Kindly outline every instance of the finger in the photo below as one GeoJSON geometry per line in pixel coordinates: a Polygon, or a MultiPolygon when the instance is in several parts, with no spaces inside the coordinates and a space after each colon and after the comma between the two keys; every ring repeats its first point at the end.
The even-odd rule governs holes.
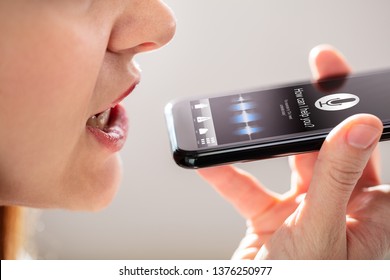
{"type": "Polygon", "coordinates": [[[289,158],[289,162],[291,171],[291,179],[292,193],[295,195],[306,193],[309,187],[312,177],[314,166],[318,156],[318,152],[314,152],[312,153],[308,153],[296,155],[289,158]]]}
{"type": "Polygon", "coordinates": [[[261,237],[261,242],[260,246],[267,242],[272,235],[286,220],[295,211],[302,201],[302,196],[292,196],[287,198],[283,199],[282,203],[279,203],[261,215],[259,215],[248,221],[247,224],[249,233],[254,233],[260,237],[261,237]]]}
{"type": "MultiPolygon", "coordinates": [[[[332,46],[323,44],[312,49],[309,56],[309,63],[313,76],[316,80],[320,80],[337,76],[345,76],[351,73],[351,68],[342,53],[340,52],[332,46]]],[[[357,192],[362,188],[374,185],[378,185],[380,182],[380,154],[376,149],[369,161],[357,186],[356,190],[357,192]]],[[[306,191],[308,186],[307,182],[309,181],[313,170],[314,164],[312,164],[315,156],[304,155],[303,158],[292,159],[297,167],[296,170],[297,174],[295,176],[300,179],[297,186],[297,191],[301,193],[306,191]],[[303,163],[302,169],[298,166],[303,163]]]]}
{"type": "Polygon", "coordinates": [[[260,236],[254,233],[249,233],[244,237],[236,251],[234,253],[232,257],[233,260],[253,260],[257,254],[263,244],[261,239],[260,236]]]}
{"type": "Polygon", "coordinates": [[[209,183],[227,200],[246,218],[249,219],[265,211],[276,203],[278,200],[277,196],[263,187],[253,176],[239,169],[232,166],[221,166],[218,167],[199,169],[198,173],[209,183]]]}
{"type": "MultiPolygon", "coordinates": [[[[297,195],[301,194],[306,193],[309,187],[310,183],[312,179],[313,170],[318,156],[318,152],[309,153],[301,154],[289,157],[289,161],[291,172],[291,191],[292,195],[297,195]]],[[[354,192],[359,193],[362,188],[366,188],[370,186],[380,185],[380,155],[378,147],[376,147],[369,160],[357,185],[354,190],[354,192]]]]}
{"type": "Polygon", "coordinates": [[[380,179],[380,153],[378,147],[376,147],[370,158],[369,162],[367,164],[362,176],[359,181],[355,190],[359,191],[358,190],[372,186],[379,185],[381,180],[380,179]]]}
{"type": "Polygon", "coordinates": [[[348,228],[350,232],[359,232],[359,239],[355,240],[351,238],[348,253],[356,259],[384,259],[389,252],[390,248],[390,242],[386,242],[390,237],[390,225],[388,217],[388,213],[390,212],[390,185],[379,185],[377,186],[364,189],[354,201],[348,205],[348,228]],[[381,240],[385,242],[378,242],[381,240]]]}
{"type": "Polygon", "coordinates": [[[312,180],[304,202],[304,206],[300,217],[302,221],[306,220],[308,224],[316,227],[316,230],[328,232],[330,228],[344,230],[346,210],[351,194],[360,178],[379,139],[383,129],[381,121],[375,116],[362,114],[353,116],[349,118],[339,125],[329,134],[320,151],[318,157],[315,167],[312,180]]]}
{"type": "MultiPolygon", "coordinates": [[[[351,71],[351,69],[343,55],[336,49],[332,46],[328,45],[319,45],[312,49],[309,55],[309,63],[314,80],[320,80],[331,77],[348,75],[351,71]]],[[[315,160],[316,162],[318,153],[310,153],[290,157],[290,164],[292,171],[292,186],[297,194],[306,192],[310,183],[313,171],[315,160]]]]}
{"type": "Polygon", "coordinates": [[[247,221],[247,231],[246,235],[241,242],[238,248],[233,255],[233,259],[254,259],[260,249],[273,235],[283,223],[296,209],[299,204],[299,200],[295,197],[291,197],[284,200],[283,203],[279,203],[261,215],[258,215],[252,219],[247,221]]]}
{"type": "Polygon", "coordinates": [[[380,172],[380,155],[378,147],[376,147],[371,156],[363,172],[363,173],[354,189],[351,195],[351,199],[349,200],[353,200],[356,196],[359,196],[361,192],[363,192],[369,187],[376,186],[380,184],[381,183],[380,172]]]}
{"type": "Polygon", "coordinates": [[[329,45],[319,45],[311,50],[309,57],[309,65],[311,69],[312,74],[315,80],[321,80],[327,78],[339,76],[345,76],[351,73],[351,69],[349,65],[344,57],[338,50],[333,47],[329,45]]]}

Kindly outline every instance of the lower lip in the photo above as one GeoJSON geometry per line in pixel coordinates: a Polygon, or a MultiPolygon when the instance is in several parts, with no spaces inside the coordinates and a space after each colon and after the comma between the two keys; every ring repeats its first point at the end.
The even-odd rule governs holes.
{"type": "Polygon", "coordinates": [[[117,152],[122,149],[125,143],[127,137],[128,131],[128,119],[124,107],[119,104],[111,109],[110,118],[109,122],[107,127],[103,130],[93,127],[87,126],[88,131],[91,132],[98,142],[111,152],[113,153],[117,152]]]}

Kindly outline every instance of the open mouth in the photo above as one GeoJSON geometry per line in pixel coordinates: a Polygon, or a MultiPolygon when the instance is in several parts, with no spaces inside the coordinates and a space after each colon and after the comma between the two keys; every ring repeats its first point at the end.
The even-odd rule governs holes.
{"type": "Polygon", "coordinates": [[[112,108],[110,108],[104,111],[89,118],[87,122],[87,126],[94,127],[92,128],[97,128],[103,131],[107,128],[110,118],[112,108]]]}
{"type": "Polygon", "coordinates": [[[120,150],[123,146],[126,140],[128,131],[128,119],[124,107],[118,104],[113,107],[106,110],[89,118],[86,124],[87,129],[93,134],[98,141],[100,143],[111,151],[116,152],[120,150]]]}
{"type": "Polygon", "coordinates": [[[108,106],[109,108],[103,111],[92,116],[87,120],[86,125],[87,130],[93,135],[98,142],[113,152],[119,151],[123,146],[126,140],[128,132],[128,120],[125,109],[120,103],[123,99],[129,95],[135,88],[139,82],[139,78],[136,78],[136,80],[127,90],[108,106]]]}

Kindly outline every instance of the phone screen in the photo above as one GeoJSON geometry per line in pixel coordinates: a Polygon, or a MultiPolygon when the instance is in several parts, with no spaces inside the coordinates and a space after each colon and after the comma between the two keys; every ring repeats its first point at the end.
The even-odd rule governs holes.
{"type": "Polygon", "coordinates": [[[192,116],[198,148],[204,148],[241,142],[259,142],[277,138],[308,133],[319,132],[333,128],[349,116],[360,113],[367,113],[374,114],[385,122],[390,121],[390,71],[380,73],[343,78],[337,78],[313,84],[302,84],[274,89],[264,90],[225,96],[197,99],[190,102],[192,116]]]}

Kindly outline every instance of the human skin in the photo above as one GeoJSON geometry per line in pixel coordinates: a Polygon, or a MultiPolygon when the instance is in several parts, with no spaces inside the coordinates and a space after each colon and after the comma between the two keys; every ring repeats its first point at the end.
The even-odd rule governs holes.
{"type": "MultiPolygon", "coordinates": [[[[114,106],[130,92],[139,81],[139,71],[133,60],[137,54],[157,49],[169,42],[175,31],[175,20],[169,8],[159,0],[23,0],[0,0],[0,118],[0,205],[18,205],[43,208],[63,208],[75,210],[98,210],[110,203],[117,190],[121,177],[121,165],[117,151],[122,147],[127,135],[127,116],[121,111],[120,126],[112,127],[114,140],[104,140],[108,134],[103,134],[86,124],[91,117],[114,106]]],[[[110,114],[110,120],[115,118],[110,114]]]]}
{"type": "MultiPolygon", "coordinates": [[[[290,165],[292,170],[290,191],[281,196],[270,191],[252,176],[232,166],[225,166],[199,170],[200,175],[208,182],[247,219],[247,232],[233,258],[238,259],[383,259],[390,250],[390,223],[388,217],[390,210],[390,185],[380,185],[379,156],[376,147],[383,128],[380,120],[372,115],[357,115],[349,118],[332,130],[319,152],[299,155],[290,158],[290,165]]],[[[343,56],[331,46],[321,45],[312,50],[309,60],[313,75],[316,80],[334,76],[347,75],[351,70],[343,56]]]]}

